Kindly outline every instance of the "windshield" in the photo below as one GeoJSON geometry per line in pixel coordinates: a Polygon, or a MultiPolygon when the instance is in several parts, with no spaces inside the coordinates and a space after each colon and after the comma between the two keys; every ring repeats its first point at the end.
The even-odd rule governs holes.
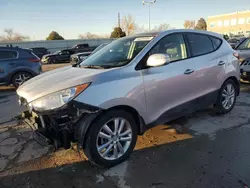
{"type": "Polygon", "coordinates": [[[57,51],[52,54],[58,54],[62,51],[57,51]]]}
{"type": "Polygon", "coordinates": [[[145,47],[153,37],[127,37],[125,38],[119,39],[102,48],[102,49],[98,51],[94,54],[92,55],[80,64],[82,67],[89,66],[110,67],[116,67],[123,66],[127,64],[145,47]]]}
{"type": "Polygon", "coordinates": [[[250,39],[247,39],[243,41],[237,48],[237,50],[249,50],[250,48],[250,39]]]}
{"type": "Polygon", "coordinates": [[[107,45],[108,44],[102,44],[98,46],[92,53],[93,55],[95,53],[107,45]]]}

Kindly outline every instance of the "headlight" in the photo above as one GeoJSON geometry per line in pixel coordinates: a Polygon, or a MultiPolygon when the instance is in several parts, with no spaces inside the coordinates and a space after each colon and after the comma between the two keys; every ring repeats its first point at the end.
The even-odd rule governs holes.
{"type": "Polygon", "coordinates": [[[67,103],[83,91],[89,86],[89,83],[85,83],[87,84],[84,84],[70,88],[56,92],[38,99],[34,101],[29,104],[31,106],[37,111],[44,111],[56,109],[61,107],[67,103]]]}

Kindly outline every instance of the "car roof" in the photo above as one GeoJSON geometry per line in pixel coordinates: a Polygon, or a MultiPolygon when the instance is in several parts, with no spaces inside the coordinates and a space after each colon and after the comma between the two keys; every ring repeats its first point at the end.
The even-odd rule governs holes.
{"type": "Polygon", "coordinates": [[[155,32],[151,32],[141,33],[133,35],[134,36],[148,37],[150,36],[155,37],[161,34],[165,34],[176,33],[190,33],[205,34],[214,36],[219,38],[223,38],[223,35],[213,32],[201,30],[187,29],[172,29],[163,31],[155,32]]]}
{"type": "Polygon", "coordinates": [[[4,47],[0,46],[0,50],[18,50],[22,48],[16,47],[4,47]]]}

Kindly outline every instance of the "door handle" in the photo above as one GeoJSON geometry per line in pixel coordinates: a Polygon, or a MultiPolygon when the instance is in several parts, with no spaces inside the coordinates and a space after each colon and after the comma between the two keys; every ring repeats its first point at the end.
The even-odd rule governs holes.
{"type": "Polygon", "coordinates": [[[183,73],[186,74],[191,74],[195,71],[192,69],[188,69],[183,73]]]}
{"type": "Polygon", "coordinates": [[[217,64],[220,66],[225,65],[225,62],[223,61],[221,61],[217,64]]]}

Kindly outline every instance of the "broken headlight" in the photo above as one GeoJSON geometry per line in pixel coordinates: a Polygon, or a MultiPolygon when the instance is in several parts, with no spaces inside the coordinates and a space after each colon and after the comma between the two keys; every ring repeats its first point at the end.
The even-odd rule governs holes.
{"type": "Polygon", "coordinates": [[[39,111],[44,111],[56,109],[61,107],[67,103],[74,98],[83,91],[89,86],[89,83],[80,85],[70,88],[59,91],[48,95],[40,98],[34,101],[29,104],[34,110],[39,111]]]}

